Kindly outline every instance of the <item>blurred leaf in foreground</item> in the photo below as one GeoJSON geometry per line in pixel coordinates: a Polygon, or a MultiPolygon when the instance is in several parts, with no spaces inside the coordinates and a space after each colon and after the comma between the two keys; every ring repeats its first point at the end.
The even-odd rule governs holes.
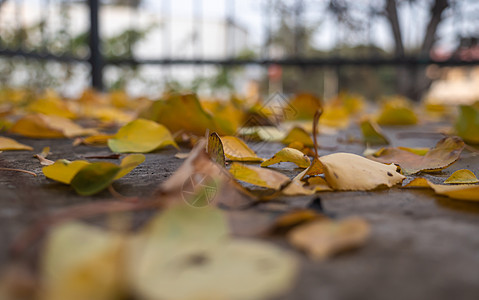
{"type": "Polygon", "coordinates": [[[305,224],[293,229],[288,235],[288,239],[291,244],[299,248],[303,249],[309,254],[311,258],[318,260],[323,260],[336,254],[362,246],[366,241],[370,234],[370,225],[364,220],[358,217],[353,217],[338,221],[326,220],[324,219],[305,224]]]}
{"type": "Polygon", "coordinates": [[[135,295],[143,299],[167,299],[176,300],[199,299],[214,299],[218,300],[235,299],[240,300],[267,299],[280,294],[289,289],[293,284],[297,267],[295,258],[286,251],[263,242],[241,239],[234,239],[229,237],[226,221],[221,211],[213,207],[200,209],[176,205],[158,216],[130,243],[127,253],[127,274],[135,295]]]}

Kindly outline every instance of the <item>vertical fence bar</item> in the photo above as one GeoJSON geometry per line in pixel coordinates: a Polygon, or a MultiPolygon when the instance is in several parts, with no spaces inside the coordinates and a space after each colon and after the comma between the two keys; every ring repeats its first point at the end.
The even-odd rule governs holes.
{"type": "Polygon", "coordinates": [[[99,4],[100,0],[88,0],[89,7],[90,13],[90,27],[89,42],[90,54],[89,61],[91,68],[91,83],[92,87],[98,90],[103,90],[103,59],[101,51],[101,47],[99,33],[99,4]]]}

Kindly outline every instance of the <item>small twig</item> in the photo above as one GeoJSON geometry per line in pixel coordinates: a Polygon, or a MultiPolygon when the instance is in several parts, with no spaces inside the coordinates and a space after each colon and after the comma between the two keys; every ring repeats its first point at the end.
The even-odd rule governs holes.
{"type": "Polygon", "coordinates": [[[26,173],[32,175],[36,177],[37,175],[33,172],[25,170],[20,169],[8,168],[0,167],[0,170],[7,171],[12,171],[26,173]]]}

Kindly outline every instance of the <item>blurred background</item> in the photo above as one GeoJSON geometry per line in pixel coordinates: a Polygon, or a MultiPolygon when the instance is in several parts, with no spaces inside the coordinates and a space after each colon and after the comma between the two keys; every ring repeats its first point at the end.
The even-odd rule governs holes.
{"type": "Polygon", "coordinates": [[[231,93],[255,97],[278,92],[287,93],[310,92],[327,99],[342,91],[357,93],[374,100],[388,94],[400,94],[416,101],[426,98],[443,103],[467,103],[475,101],[479,92],[479,1],[469,0],[166,0],[0,0],[0,88],[11,87],[38,89],[52,88],[69,97],[75,97],[90,86],[103,91],[124,90],[134,96],[158,97],[167,90],[191,90],[203,97],[228,97],[231,93]]]}

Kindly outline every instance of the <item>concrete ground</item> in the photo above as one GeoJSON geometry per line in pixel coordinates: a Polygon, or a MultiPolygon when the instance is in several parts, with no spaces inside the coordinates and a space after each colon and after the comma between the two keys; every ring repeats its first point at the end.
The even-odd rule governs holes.
{"type": "MultiPolygon", "coordinates": [[[[314,262],[298,251],[294,250],[302,260],[302,268],[294,289],[278,299],[435,299],[479,299],[479,203],[459,201],[436,195],[427,190],[393,189],[365,192],[328,192],[319,194],[325,213],[338,218],[356,215],[366,218],[372,224],[372,235],[364,247],[353,252],[343,254],[325,262],[314,262]]],[[[82,159],[86,156],[110,154],[109,148],[85,146],[71,147],[72,140],[35,140],[14,136],[18,141],[33,146],[36,152],[20,151],[8,151],[0,154],[0,167],[18,168],[36,172],[37,177],[21,173],[0,171],[0,265],[4,266],[10,260],[7,250],[12,241],[34,221],[59,208],[89,202],[111,199],[111,193],[105,191],[90,197],[79,196],[69,187],[46,179],[41,172],[41,164],[31,156],[42,151],[43,147],[50,146],[53,154],[48,158],[54,160],[62,158],[71,160],[82,159]]],[[[112,184],[117,191],[126,196],[148,196],[179,167],[183,160],[172,157],[177,151],[171,148],[145,155],[146,161],[126,176],[112,184]]],[[[257,221],[245,223],[246,232],[255,232],[255,226],[261,226],[261,222],[293,207],[307,207],[314,197],[292,197],[278,203],[261,205],[238,213],[238,220],[250,218],[257,221]]],[[[385,130],[394,146],[432,147],[442,137],[434,132],[434,125],[424,126],[392,128],[385,130]]],[[[468,168],[479,176],[479,156],[471,156],[469,151],[464,151],[459,161],[443,171],[427,177],[436,182],[441,182],[457,169],[468,168]]],[[[337,142],[337,136],[320,137],[320,144],[328,147],[337,146],[337,150],[361,154],[365,147],[360,144],[342,144],[337,142]]],[[[269,157],[283,146],[279,144],[271,143],[262,146],[257,153],[262,157],[269,157]]],[[[299,171],[284,162],[277,168],[292,177],[299,171]]],[[[349,134],[360,137],[357,127],[339,135],[344,138],[349,134]]],[[[148,213],[138,212],[137,216],[140,220],[148,218],[148,213]]],[[[272,238],[274,242],[289,247],[283,240],[272,238]]],[[[331,151],[320,151],[323,156],[331,151]]]]}

